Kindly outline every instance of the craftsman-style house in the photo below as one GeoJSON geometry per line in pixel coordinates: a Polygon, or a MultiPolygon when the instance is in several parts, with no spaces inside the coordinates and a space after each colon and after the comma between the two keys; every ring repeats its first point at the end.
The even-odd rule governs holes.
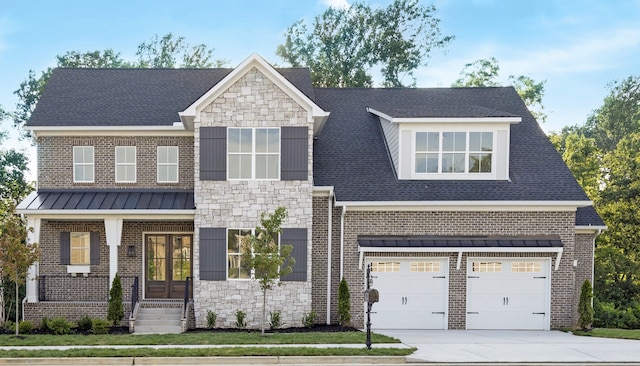
{"type": "Polygon", "coordinates": [[[141,316],[148,308],[174,316],[183,328],[205,326],[208,311],[218,314],[218,326],[234,327],[236,310],[246,311],[250,327],[257,327],[261,314],[261,292],[241,258],[240,238],[251,233],[262,213],[284,206],[288,213],[279,241],[294,246],[295,267],[267,297],[268,310],[280,310],[285,325],[299,326],[304,315],[315,310],[318,322],[336,323],[338,282],[343,276],[350,286],[353,325],[363,327],[364,311],[365,267],[369,266],[381,298],[372,316],[373,328],[462,329],[550,329],[575,325],[580,285],[593,276],[593,244],[604,223],[513,88],[343,89],[312,87],[308,69],[275,68],[255,54],[233,69],[55,69],[27,126],[38,145],[38,189],[18,207],[34,230],[31,240],[38,242],[43,252],[40,262],[30,269],[24,317],[38,322],[42,317],[105,317],[109,286],[118,272],[125,292],[125,313],[135,327],[162,322],[141,316]]]}

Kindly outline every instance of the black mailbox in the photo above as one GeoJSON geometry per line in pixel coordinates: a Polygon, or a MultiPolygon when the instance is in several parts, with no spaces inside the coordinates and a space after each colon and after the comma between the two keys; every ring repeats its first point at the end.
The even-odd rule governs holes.
{"type": "Polygon", "coordinates": [[[369,289],[365,291],[365,302],[370,303],[368,304],[379,302],[379,293],[377,289],[369,289]]]}

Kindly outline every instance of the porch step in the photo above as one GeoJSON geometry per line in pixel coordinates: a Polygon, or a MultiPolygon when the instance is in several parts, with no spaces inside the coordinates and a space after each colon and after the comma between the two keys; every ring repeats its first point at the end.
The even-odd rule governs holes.
{"type": "Polygon", "coordinates": [[[135,329],[134,333],[138,334],[181,333],[181,325],[182,309],[175,307],[147,307],[141,306],[138,311],[135,322],[135,329]]]}

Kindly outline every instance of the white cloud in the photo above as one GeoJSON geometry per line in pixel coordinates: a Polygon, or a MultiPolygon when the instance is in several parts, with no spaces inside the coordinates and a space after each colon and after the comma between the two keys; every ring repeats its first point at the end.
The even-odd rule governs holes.
{"type": "Polygon", "coordinates": [[[329,7],[340,8],[346,9],[350,7],[350,5],[347,0],[321,0],[322,3],[329,7]]]}

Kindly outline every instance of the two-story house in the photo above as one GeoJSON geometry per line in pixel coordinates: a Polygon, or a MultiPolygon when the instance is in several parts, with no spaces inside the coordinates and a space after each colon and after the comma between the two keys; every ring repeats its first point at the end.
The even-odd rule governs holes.
{"type": "Polygon", "coordinates": [[[363,327],[365,268],[370,265],[374,286],[381,293],[372,318],[374,328],[463,329],[550,329],[574,325],[580,285],[593,277],[593,241],[604,226],[588,199],[513,88],[341,89],[312,87],[308,69],[277,69],[255,54],[233,69],[55,69],[28,125],[38,144],[38,190],[18,207],[35,231],[30,239],[41,244],[42,260],[30,269],[24,318],[105,316],[109,286],[117,272],[122,279],[128,317],[132,307],[182,307],[186,325],[203,327],[209,311],[217,313],[219,326],[234,327],[236,310],[246,311],[251,327],[257,327],[262,312],[259,287],[242,261],[240,241],[257,226],[260,214],[284,206],[288,213],[279,242],[294,245],[295,267],[267,297],[268,310],[280,310],[286,325],[299,325],[304,315],[316,310],[318,322],[336,323],[338,282],[343,276],[350,286],[354,326],[363,327]]]}

